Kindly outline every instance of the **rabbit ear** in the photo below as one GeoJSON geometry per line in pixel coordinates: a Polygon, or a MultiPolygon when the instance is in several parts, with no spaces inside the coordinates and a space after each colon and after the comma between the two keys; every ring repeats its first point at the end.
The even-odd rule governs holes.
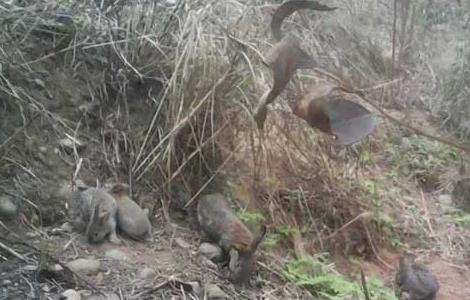
{"type": "Polygon", "coordinates": [[[98,214],[98,218],[99,220],[103,220],[107,218],[109,214],[109,211],[105,209],[100,209],[98,214]]]}
{"type": "Polygon", "coordinates": [[[251,244],[251,251],[252,253],[255,252],[258,247],[260,243],[264,238],[267,232],[267,229],[265,225],[262,225],[258,234],[253,240],[251,244]]]}
{"type": "Polygon", "coordinates": [[[229,253],[230,258],[229,261],[229,268],[232,272],[236,272],[237,271],[237,267],[239,263],[239,259],[240,259],[238,251],[234,249],[231,249],[229,253]]]}
{"type": "Polygon", "coordinates": [[[99,219],[100,209],[99,205],[96,205],[94,209],[93,220],[97,220],[99,219]]]}

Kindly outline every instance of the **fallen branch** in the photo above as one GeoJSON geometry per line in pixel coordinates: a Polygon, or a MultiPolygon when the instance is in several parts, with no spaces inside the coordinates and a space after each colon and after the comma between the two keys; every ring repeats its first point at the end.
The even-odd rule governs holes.
{"type": "Polygon", "coordinates": [[[372,100],[368,99],[362,91],[341,86],[340,87],[336,87],[333,89],[338,89],[345,92],[354,94],[358,96],[373,107],[378,111],[386,118],[397,124],[410,130],[417,134],[439,142],[448,145],[466,152],[470,153],[470,144],[463,144],[453,139],[446,138],[434,135],[424,131],[424,130],[415,127],[399,119],[392,116],[386,112],[376,104],[372,100]]]}
{"type": "Polygon", "coordinates": [[[26,259],[20,254],[14,250],[4,244],[0,242],[0,248],[1,248],[5,250],[17,258],[23,261],[26,261],[26,259]]]}
{"type": "MultiPolygon", "coordinates": [[[[6,242],[13,244],[18,244],[30,249],[36,252],[40,255],[44,256],[51,261],[61,266],[63,269],[72,274],[81,281],[87,285],[90,289],[99,294],[103,296],[105,296],[105,294],[101,292],[98,288],[91,283],[80,275],[73,271],[67,266],[58,259],[57,259],[46,252],[41,250],[34,246],[24,241],[18,239],[18,240],[13,241],[4,237],[0,236],[0,240],[1,239],[6,242]]],[[[1,245],[5,245],[1,243],[0,243],[1,245]]]]}
{"type": "MultiPolygon", "coordinates": [[[[315,68],[314,71],[331,79],[337,82],[340,86],[333,87],[332,90],[339,90],[348,93],[357,95],[359,97],[369,104],[383,115],[387,119],[393,122],[414,132],[414,133],[428,138],[461,150],[465,152],[470,153],[470,144],[462,144],[455,140],[441,137],[428,133],[419,128],[417,128],[392,116],[386,112],[373,101],[366,97],[365,92],[377,89],[377,87],[385,86],[385,84],[374,87],[371,89],[361,89],[361,90],[350,87],[342,85],[343,81],[339,78],[321,69],[315,68]]],[[[389,83],[393,83],[399,80],[394,80],[389,83]]]]}

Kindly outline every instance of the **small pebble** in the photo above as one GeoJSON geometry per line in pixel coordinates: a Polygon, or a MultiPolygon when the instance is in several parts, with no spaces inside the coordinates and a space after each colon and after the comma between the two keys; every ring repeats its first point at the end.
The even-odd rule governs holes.
{"type": "Polygon", "coordinates": [[[51,289],[50,289],[49,285],[43,285],[41,288],[43,291],[47,293],[50,292],[51,289]]]}
{"type": "Polygon", "coordinates": [[[175,238],[175,243],[180,247],[184,249],[187,249],[191,247],[191,245],[182,239],[180,238],[175,238]]]}
{"type": "Polygon", "coordinates": [[[208,299],[213,300],[225,299],[229,299],[228,295],[218,286],[214,284],[210,284],[206,287],[207,295],[208,299]]]}
{"type": "Polygon", "coordinates": [[[39,268],[38,267],[37,265],[25,265],[23,268],[23,270],[28,271],[35,271],[39,268]]]}
{"type": "Polygon", "coordinates": [[[439,195],[438,199],[439,203],[445,206],[449,206],[452,205],[452,196],[448,194],[441,194],[443,195],[439,195]]]}
{"type": "Polygon", "coordinates": [[[149,268],[148,267],[143,269],[138,273],[138,278],[143,279],[150,279],[155,277],[156,275],[155,269],[149,268]]]}
{"type": "Polygon", "coordinates": [[[93,259],[88,259],[81,258],[74,260],[67,263],[67,267],[71,269],[72,271],[86,275],[94,275],[98,273],[100,269],[101,265],[99,260],[93,259]]]}
{"type": "Polygon", "coordinates": [[[27,232],[26,235],[27,237],[34,238],[39,236],[39,233],[37,232],[27,232]]]}
{"type": "Polygon", "coordinates": [[[203,243],[199,246],[198,253],[208,258],[213,261],[218,261],[222,260],[223,256],[222,249],[219,247],[213,244],[209,243],[203,243]]]}
{"type": "Polygon", "coordinates": [[[126,254],[120,250],[118,249],[110,249],[112,250],[108,250],[105,254],[106,257],[116,260],[124,261],[128,260],[128,258],[126,254]]]}
{"type": "Polygon", "coordinates": [[[196,296],[202,295],[201,294],[201,286],[198,281],[194,281],[186,283],[189,284],[191,286],[193,294],[196,296]]]}
{"type": "Polygon", "coordinates": [[[2,281],[2,285],[5,286],[11,285],[13,283],[9,280],[6,279],[2,281]]]}
{"type": "Polygon", "coordinates": [[[67,289],[69,290],[64,291],[61,296],[62,296],[62,299],[67,300],[81,300],[81,295],[76,291],[72,289],[67,289]]]}
{"type": "Polygon", "coordinates": [[[10,196],[4,195],[5,196],[0,196],[0,219],[9,220],[10,220],[16,217],[17,213],[17,207],[14,202],[12,198],[10,196]]]}
{"type": "Polygon", "coordinates": [[[69,233],[73,231],[72,225],[70,223],[66,222],[60,226],[60,229],[64,232],[69,232],[69,233]]]}

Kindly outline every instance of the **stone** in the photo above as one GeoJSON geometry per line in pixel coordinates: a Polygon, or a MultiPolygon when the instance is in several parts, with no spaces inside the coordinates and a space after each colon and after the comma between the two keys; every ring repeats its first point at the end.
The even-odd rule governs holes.
{"type": "Polygon", "coordinates": [[[221,261],[223,258],[223,253],[221,248],[216,245],[209,243],[203,243],[199,246],[198,253],[202,255],[213,261],[221,261]]]}
{"type": "Polygon", "coordinates": [[[207,297],[210,300],[229,299],[229,296],[218,286],[214,284],[210,284],[206,287],[207,297]]]}
{"type": "Polygon", "coordinates": [[[79,140],[75,138],[71,137],[65,137],[67,138],[60,139],[58,142],[61,148],[62,148],[68,153],[73,153],[75,147],[76,148],[78,152],[84,148],[84,144],[79,140]]]}
{"type": "Polygon", "coordinates": [[[72,226],[69,222],[67,222],[63,223],[60,227],[60,229],[62,232],[66,232],[71,233],[73,231],[73,227],[72,226]]]}
{"type": "Polygon", "coordinates": [[[192,290],[192,293],[196,296],[202,295],[201,294],[201,290],[202,292],[201,286],[198,281],[193,281],[191,282],[187,282],[187,284],[191,286],[192,290]]]}
{"type": "Polygon", "coordinates": [[[118,249],[111,249],[107,251],[106,250],[105,256],[112,259],[122,261],[124,261],[128,260],[128,256],[122,251],[118,249]]]}
{"type": "Polygon", "coordinates": [[[151,268],[147,267],[145,268],[144,268],[138,272],[137,277],[141,279],[150,279],[154,278],[157,274],[155,270],[151,268]]]}
{"type": "Polygon", "coordinates": [[[191,245],[182,239],[180,238],[175,238],[175,243],[180,247],[184,249],[187,249],[191,247],[191,245]]]}
{"type": "Polygon", "coordinates": [[[101,267],[101,265],[100,261],[95,259],[90,259],[81,258],[74,260],[67,263],[66,266],[69,268],[74,272],[85,275],[94,275],[98,273],[101,267]]]}
{"type": "Polygon", "coordinates": [[[4,195],[0,197],[0,219],[9,220],[13,219],[16,217],[17,213],[17,207],[13,200],[10,196],[4,195]]]}
{"type": "Polygon", "coordinates": [[[410,151],[412,148],[412,144],[409,138],[405,137],[404,136],[401,140],[400,149],[402,152],[410,151]]]}
{"type": "Polygon", "coordinates": [[[2,285],[5,286],[11,285],[13,283],[9,280],[6,279],[2,281],[2,285]]]}
{"type": "Polygon", "coordinates": [[[443,195],[439,195],[438,200],[441,205],[447,206],[451,206],[452,204],[452,196],[448,194],[441,194],[443,195]]]}
{"type": "Polygon", "coordinates": [[[49,293],[51,290],[50,286],[46,284],[41,287],[42,291],[47,292],[45,293],[49,293]]]}
{"type": "Polygon", "coordinates": [[[81,300],[81,295],[76,291],[72,289],[69,289],[65,291],[61,294],[63,300],[81,300]]]}
{"type": "Polygon", "coordinates": [[[34,271],[38,270],[38,266],[36,265],[25,265],[23,268],[23,270],[28,271],[34,271]]]}

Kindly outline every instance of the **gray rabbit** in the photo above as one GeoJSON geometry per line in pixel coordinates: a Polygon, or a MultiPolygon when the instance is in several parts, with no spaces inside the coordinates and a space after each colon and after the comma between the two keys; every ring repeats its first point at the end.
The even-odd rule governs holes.
{"type": "Polygon", "coordinates": [[[249,280],[249,275],[254,271],[255,264],[253,255],[266,234],[266,227],[262,225],[260,231],[254,238],[251,232],[232,211],[227,198],[220,194],[212,194],[203,196],[199,200],[197,210],[198,221],[201,228],[206,235],[212,240],[220,245],[224,251],[230,255],[230,261],[229,266],[231,273],[231,278],[235,284],[246,284],[249,280]]]}
{"type": "Polygon", "coordinates": [[[400,262],[399,269],[396,275],[397,293],[401,300],[434,300],[439,289],[438,280],[434,274],[424,266],[414,262],[414,256],[410,253],[405,253],[400,258],[400,262]]]}
{"type": "Polygon", "coordinates": [[[117,205],[117,223],[118,229],[129,237],[138,240],[148,240],[150,239],[152,227],[148,217],[149,212],[148,209],[143,209],[128,196],[129,192],[128,185],[119,183],[106,185],[106,188],[116,201],[117,205]]]}
{"type": "Polygon", "coordinates": [[[66,197],[67,211],[69,220],[72,226],[79,232],[85,232],[89,243],[97,243],[101,242],[107,238],[111,243],[120,244],[121,242],[116,233],[116,221],[117,205],[115,200],[105,189],[90,187],[81,187],[75,191],[65,192],[61,193],[66,197]]]}

